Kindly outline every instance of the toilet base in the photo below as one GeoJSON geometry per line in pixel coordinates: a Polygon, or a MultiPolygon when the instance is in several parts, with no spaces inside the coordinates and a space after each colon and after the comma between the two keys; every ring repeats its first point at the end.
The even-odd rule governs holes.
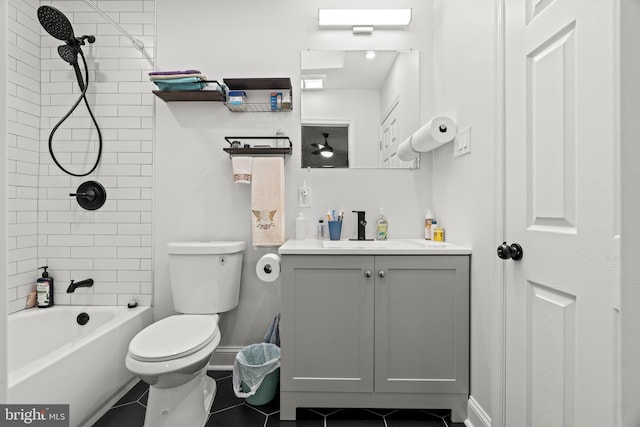
{"type": "Polygon", "coordinates": [[[166,427],[185,426],[202,427],[206,424],[213,401],[215,397],[217,387],[215,381],[206,375],[205,368],[186,383],[176,387],[166,388],[158,388],[150,385],[145,419],[144,427],[166,427]]]}

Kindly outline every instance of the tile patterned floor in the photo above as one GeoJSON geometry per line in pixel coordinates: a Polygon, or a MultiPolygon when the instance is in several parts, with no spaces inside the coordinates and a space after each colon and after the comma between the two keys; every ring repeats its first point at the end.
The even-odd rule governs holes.
{"type": "MultiPolygon", "coordinates": [[[[206,427],[352,427],[464,427],[463,423],[451,423],[449,411],[437,410],[353,409],[297,409],[297,421],[279,421],[279,402],[277,397],[266,405],[253,407],[235,396],[233,392],[231,371],[211,371],[207,374],[216,380],[218,389],[206,427]]],[[[148,386],[140,381],[102,417],[93,427],[139,427],[143,425],[147,399],[148,386]]]]}

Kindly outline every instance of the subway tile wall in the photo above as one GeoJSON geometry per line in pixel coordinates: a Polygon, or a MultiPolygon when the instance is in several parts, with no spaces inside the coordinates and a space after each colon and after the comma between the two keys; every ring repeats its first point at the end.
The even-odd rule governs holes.
{"type": "Polygon", "coordinates": [[[7,38],[8,64],[7,77],[7,136],[6,134],[8,199],[7,207],[8,237],[7,295],[8,309],[10,313],[24,308],[26,297],[34,287],[38,258],[38,199],[38,188],[40,117],[40,34],[36,11],[40,3],[36,0],[9,0],[7,4],[8,18],[7,38]]]}
{"type": "MultiPolygon", "coordinates": [[[[95,4],[130,33],[144,42],[146,48],[141,52],[135,49],[127,38],[82,0],[59,0],[49,1],[9,0],[16,10],[15,16],[20,17],[19,8],[26,10],[29,22],[25,27],[38,33],[29,40],[33,45],[27,54],[32,55],[23,61],[35,69],[29,74],[35,81],[29,102],[30,113],[12,114],[31,145],[10,157],[10,184],[14,186],[10,217],[16,225],[10,234],[10,262],[9,299],[11,312],[23,308],[26,295],[33,288],[38,266],[47,264],[56,284],[55,299],[56,304],[124,305],[132,298],[145,305],[150,305],[152,296],[152,198],[153,96],[147,74],[153,67],[155,19],[155,2],[144,0],[93,0],[95,4]],[[53,163],[47,146],[50,131],[76,101],[80,93],[72,67],[58,56],[57,47],[61,42],[40,29],[35,12],[39,4],[48,4],[61,10],[72,22],[76,35],[93,34],[97,43],[83,47],[89,68],[89,88],[87,96],[102,132],[103,150],[100,164],[94,173],[84,178],[68,176],[53,163]],[[82,209],[70,195],[85,180],[97,180],[107,189],[106,204],[95,212],[82,209]],[[82,288],[69,295],[65,291],[70,280],[81,280],[91,277],[96,282],[92,288],[82,288]]],[[[85,105],[82,101],[76,110],[55,133],[52,146],[59,162],[75,174],[89,171],[97,157],[98,137],[85,105]]],[[[16,42],[16,47],[9,51],[18,55],[26,55],[16,42]]],[[[15,72],[15,78],[25,79],[25,73],[15,72]]],[[[17,135],[12,142],[16,145],[22,140],[17,135]]]]}

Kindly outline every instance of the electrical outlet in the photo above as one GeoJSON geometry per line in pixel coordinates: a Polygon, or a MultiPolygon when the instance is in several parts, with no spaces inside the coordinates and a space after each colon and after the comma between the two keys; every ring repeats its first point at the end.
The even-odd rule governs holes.
{"type": "Polygon", "coordinates": [[[301,207],[311,207],[311,188],[306,186],[306,190],[304,187],[299,187],[298,190],[298,206],[301,207]]]}
{"type": "Polygon", "coordinates": [[[471,152],[470,127],[467,127],[459,132],[456,137],[454,141],[454,157],[458,157],[471,152]]]}

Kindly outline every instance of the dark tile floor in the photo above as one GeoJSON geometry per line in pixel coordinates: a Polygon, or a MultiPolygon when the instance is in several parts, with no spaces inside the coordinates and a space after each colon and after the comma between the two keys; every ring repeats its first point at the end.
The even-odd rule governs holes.
{"type": "MultiPolygon", "coordinates": [[[[405,410],[383,409],[297,409],[297,421],[279,421],[279,402],[278,397],[266,405],[253,407],[235,396],[232,385],[231,371],[211,371],[207,374],[216,380],[218,389],[206,427],[346,427],[464,427],[464,423],[454,423],[450,421],[450,412],[445,410],[405,410]]],[[[139,427],[143,425],[147,399],[148,386],[140,381],[102,417],[95,423],[93,427],[139,427]]]]}

